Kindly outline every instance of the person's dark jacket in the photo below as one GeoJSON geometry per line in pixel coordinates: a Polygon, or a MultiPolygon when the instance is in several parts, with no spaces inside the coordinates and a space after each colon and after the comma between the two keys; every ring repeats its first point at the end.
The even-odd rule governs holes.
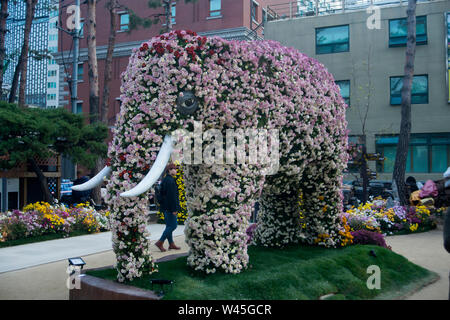
{"type": "Polygon", "coordinates": [[[171,175],[167,174],[162,181],[161,186],[162,199],[161,204],[161,211],[166,212],[164,211],[175,212],[180,212],[179,196],[178,189],[175,179],[171,175]]]}
{"type": "Polygon", "coordinates": [[[443,231],[444,237],[444,247],[450,254],[450,206],[447,210],[444,225],[444,233],[443,231]]]}

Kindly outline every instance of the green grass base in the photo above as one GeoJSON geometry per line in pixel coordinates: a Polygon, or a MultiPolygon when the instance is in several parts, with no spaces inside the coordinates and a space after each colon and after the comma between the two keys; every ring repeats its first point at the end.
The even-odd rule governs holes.
{"type": "MultiPolygon", "coordinates": [[[[299,246],[280,249],[249,247],[250,264],[248,269],[237,275],[218,273],[206,275],[195,272],[186,265],[186,257],[159,263],[159,272],[127,283],[129,285],[151,290],[150,279],[167,279],[175,281],[173,287],[165,293],[164,299],[238,300],[265,300],[318,299],[326,294],[335,293],[328,299],[375,299],[380,297],[399,298],[438,278],[436,274],[410,262],[404,257],[382,247],[367,245],[357,245],[338,249],[329,249],[318,247],[299,246]],[[381,271],[381,289],[368,289],[366,283],[369,276],[366,269],[371,265],[378,265],[381,271]],[[371,249],[376,253],[376,257],[370,255],[371,249]]],[[[116,269],[105,270],[87,271],[88,275],[116,281],[116,269]]]]}

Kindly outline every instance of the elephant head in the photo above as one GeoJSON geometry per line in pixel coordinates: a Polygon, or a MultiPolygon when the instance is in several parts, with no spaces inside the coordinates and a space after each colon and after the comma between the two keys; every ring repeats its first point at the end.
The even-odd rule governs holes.
{"type": "MultiPolygon", "coordinates": [[[[121,105],[109,151],[110,162],[99,174],[84,185],[72,187],[77,190],[95,187],[110,173],[107,201],[112,215],[113,242],[118,262],[119,280],[131,279],[154,269],[145,232],[147,201],[145,194],[161,175],[173,151],[173,133],[180,129],[192,131],[196,122],[201,123],[204,129],[215,129],[219,131],[255,129],[276,130],[280,144],[279,169],[274,175],[264,177],[259,174],[260,166],[252,166],[247,163],[235,165],[211,165],[199,164],[187,166],[185,178],[190,216],[186,225],[186,235],[191,249],[188,262],[193,268],[209,272],[220,270],[236,273],[245,268],[248,262],[246,228],[254,201],[260,197],[259,223],[254,242],[268,246],[281,246],[302,240],[332,246],[339,244],[341,226],[338,215],[342,207],[339,190],[343,171],[347,160],[347,136],[345,116],[346,106],[332,77],[321,64],[294,49],[284,47],[273,41],[227,41],[217,37],[211,38],[201,37],[190,31],[175,31],[152,39],[133,51],[127,70],[122,74],[121,105]],[[309,213],[300,223],[298,201],[300,190],[309,197],[302,204],[309,213]]],[[[246,151],[254,147],[247,142],[246,151]]]]}

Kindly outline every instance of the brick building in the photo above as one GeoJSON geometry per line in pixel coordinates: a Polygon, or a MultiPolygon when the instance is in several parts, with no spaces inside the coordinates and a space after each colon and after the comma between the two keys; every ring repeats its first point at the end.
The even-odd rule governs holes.
{"type": "MultiPolygon", "coordinates": [[[[283,0],[198,0],[193,3],[185,3],[184,0],[173,1],[172,12],[172,22],[174,30],[179,29],[192,30],[203,36],[219,36],[226,39],[243,40],[249,40],[262,39],[264,30],[263,23],[267,15],[266,8],[268,4],[283,2],[283,0]]],[[[108,120],[108,125],[114,125],[115,117],[120,107],[120,75],[125,70],[133,48],[138,47],[143,42],[158,34],[163,27],[162,23],[153,25],[149,28],[140,28],[129,32],[129,12],[125,9],[118,9],[116,17],[118,22],[115,48],[113,58],[108,120]]],[[[69,80],[72,73],[72,38],[64,32],[60,32],[58,53],[54,55],[60,67],[59,104],[71,110],[69,80]]],[[[89,113],[89,98],[88,57],[85,22],[87,15],[87,5],[82,4],[80,17],[84,35],[80,42],[80,52],[78,72],[78,93],[77,112],[89,113]]],[[[103,83],[106,53],[110,28],[109,23],[109,12],[100,2],[97,6],[97,49],[100,99],[103,89],[103,83]]],[[[123,3],[130,9],[141,17],[148,17],[156,13],[163,13],[163,8],[151,9],[147,6],[147,1],[137,0],[129,0],[123,3]]],[[[68,16],[65,6],[61,6],[61,25],[65,27],[68,16]]]]}

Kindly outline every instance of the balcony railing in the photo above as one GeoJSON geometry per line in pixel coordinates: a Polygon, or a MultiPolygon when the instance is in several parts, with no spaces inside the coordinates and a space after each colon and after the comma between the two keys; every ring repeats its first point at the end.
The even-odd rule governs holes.
{"type": "MultiPolygon", "coordinates": [[[[313,16],[325,15],[342,13],[365,9],[371,6],[392,6],[407,5],[408,0],[298,0],[296,1],[292,1],[280,4],[270,5],[267,6],[267,21],[280,20],[313,16]]],[[[433,0],[419,0],[416,2],[428,2],[433,0]]]]}

